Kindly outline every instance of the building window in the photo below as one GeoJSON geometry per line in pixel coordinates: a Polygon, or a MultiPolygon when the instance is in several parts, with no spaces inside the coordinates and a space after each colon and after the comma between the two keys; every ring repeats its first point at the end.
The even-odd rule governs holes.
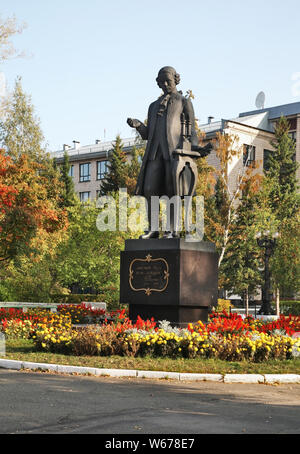
{"type": "Polygon", "coordinates": [[[83,182],[90,181],[91,177],[90,172],[90,163],[86,163],[84,164],[80,164],[80,182],[83,182]]]}
{"type": "Polygon", "coordinates": [[[82,202],[85,202],[89,200],[90,200],[90,192],[88,191],[84,192],[80,192],[79,194],[81,203],[82,202]]]}
{"type": "Polygon", "coordinates": [[[293,131],[297,129],[297,118],[290,118],[288,119],[289,127],[290,131],[293,131]]]}
{"type": "Polygon", "coordinates": [[[97,180],[101,180],[104,179],[108,171],[108,161],[106,160],[104,161],[98,161],[97,164],[97,180]]]}
{"type": "Polygon", "coordinates": [[[249,166],[253,164],[255,162],[255,158],[256,148],[255,146],[248,145],[244,145],[243,163],[245,166],[249,166]]]}
{"type": "Polygon", "coordinates": [[[86,163],[84,164],[80,164],[80,182],[83,182],[90,181],[91,178],[90,173],[90,163],[86,163]]]}
{"type": "Polygon", "coordinates": [[[272,151],[266,149],[264,150],[263,159],[263,167],[264,171],[269,171],[270,167],[270,157],[272,153],[272,151]]]}
{"type": "Polygon", "coordinates": [[[296,136],[297,132],[295,131],[290,131],[289,134],[290,138],[295,142],[296,142],[296,136]]]}
{"type": "Polygon", "coordinates": [[[69,175],[70,177],[74,177],[74,165],[71,165],[69,171],[69,175]]]}

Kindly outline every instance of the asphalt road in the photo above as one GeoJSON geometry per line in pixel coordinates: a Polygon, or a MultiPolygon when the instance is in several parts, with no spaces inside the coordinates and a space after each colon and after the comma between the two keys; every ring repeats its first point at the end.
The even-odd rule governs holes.
{"type": "Polygon", "coordinates": [[[266,385],[228,384],[208,382],[197,383],[138,379],[114,379],[110,378],[73,376],[0,370],[0,434],[199,434],[300,434],[300,385],[266,385]]]}

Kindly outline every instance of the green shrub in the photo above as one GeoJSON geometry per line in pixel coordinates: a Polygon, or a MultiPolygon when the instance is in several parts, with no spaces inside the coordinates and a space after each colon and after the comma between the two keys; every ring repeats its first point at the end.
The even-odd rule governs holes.
{"type": "Polygon", "coordinates": [[[0,301],[5,302],[14,301],[15,298],[11,289],[7,283],[7,281],[3,281],[1,282],[0,283],[0,301]]]}
{"type": "Polygon", "coordinates": [[[297,316],[295,315],[300,315],[300,301],[291,300],[289,301],[280,301],[280,310],[281,314],[286,315],[292,315],[297,316]]]}

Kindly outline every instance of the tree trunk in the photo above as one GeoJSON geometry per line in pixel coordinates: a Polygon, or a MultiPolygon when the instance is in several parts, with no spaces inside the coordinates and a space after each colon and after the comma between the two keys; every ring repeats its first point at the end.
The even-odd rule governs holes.
{"type": "Polygon", "coordinates": [[[247,318],[249,315],[249,296],[248,287],[247,290],[245,292],[245,314],[247,318]]]}
{"type": "Polygon", "coordinates": [[[276,315],[279,316],[280,316],[280,291],[278,287],[276,290],[276,315]]]}

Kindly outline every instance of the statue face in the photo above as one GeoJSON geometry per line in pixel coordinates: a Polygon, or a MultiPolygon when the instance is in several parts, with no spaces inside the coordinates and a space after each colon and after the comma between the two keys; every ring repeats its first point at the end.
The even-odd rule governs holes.
{"type": "Polygon", "coordinates": [[[173,74],[169,72],[164,72],[166,73],[162,73],[159,77],[158,83],[159,87],[163,90],[164,94],[170,94],[176,91],[176,87],[175,78],[173,74]]]}

